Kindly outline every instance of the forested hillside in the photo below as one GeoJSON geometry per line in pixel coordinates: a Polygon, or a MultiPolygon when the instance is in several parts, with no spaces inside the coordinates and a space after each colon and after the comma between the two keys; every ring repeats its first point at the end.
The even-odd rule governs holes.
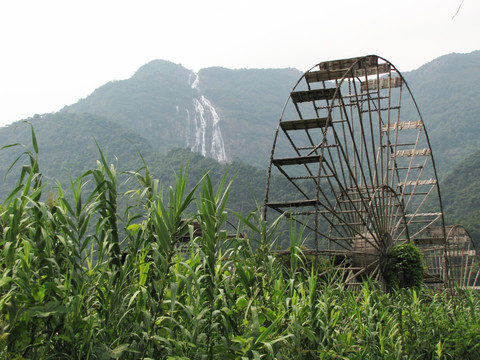
{"type": "Polygon", "coordinates": [[[209,152],[214,140],[212,117],[210,103],[219,117],[219,128],[228,160],[236,159],[265,168],[270,150],[273,134],[284,103],[293,85],[301,73],[294,69],[252,69],[232,70],[218,67],[203,69],[196,74],[180,65],[161,60],[155,60],[141,67],[130,79],[111,82],[95,90],[90,96],[64,108],[63,112],[89,113],[105,117],[126,128],[137,132],[151,143],[158,152],[165,153],[173,147],[186,147],[201,153],[216,158],[209,152]]]}
{"type": "Polygon", "coordinates": [[[223,68],[208,68],[200,71],[200,87],[207,97],[211,99],[219,111],[222,121],[222,127],[232,153],[232,158],[264,168],[269,158],[275,130],[285,102],[295,83],[302,74],[296,69],[249,69],[231,70],[223,68]]]}
{"type": "Polygon", "coordinates": [[[476,51],[469,54],[451,54],[440,57],[416,70],[405,74],[426,124],[440,179],[440,184],[446,224],[460,224],[468,230],[478,247],[480,247],[480,164],[480,87],[478,80],[480,79],[480,51],[476,51]]]}
{"type": "MultiPolygon", "coordinates": [[[[119,193],[124,192],[130,185],[124,183],[134,178],[124,172],[135,172],[147,165],[152,176],[159,179],[164,190],[175,183],[182,170],[187,174],[187,189],[192,189],[202,178],[204,174],[208,173],[214,186],[218,186],[225,174],[227,181],[234,180],[234,185],[231,189],[229,207],[233,211],[246,214],[255,209],[258,204],[263,204],[266,181],[266,169],[260,169],[235,160],[229,164],[221,164],[212,159],[186,149],[176,148],[172,149],[165,154],[160,154],[153,149],[146,140],[134,132],[115,127],[112,123],[102,118],[88,114],[80,115],[64,112],[34,117],[25,122],[20,122],[0,132],[0,142],[5,145],[18,144],[18,146],[8,147],[0,151],[0,173],[8,175],[1,178],[0,197],[3,201],[14,188],[23,164],[27,164],[29,160],[26,156],[22,156],[12,169],[8,169],[20,155],[26,150],[23,145],[32,151],[32,126],[35,133],[39,149],[39,167],[42,172],[47,189],[55,187],[58,181],[69,194],[70,182],[90,170],[96,169],[101,151],[109,163],[114,165],[118,174],[119,193]]],[[[277,193],[276,198],[282,198],[283,194],[277,193]]],[[[282,177],[275,181],[286,182],[282,177]]],[[[123,209],[127,204],[122,204],[123,209]]]]}
{"type": "Polygon", "coordinates": [[[461,161],[471,154],[480,149],[480,51],[476,51],[469,54],[450,54],[438,58],[416,70],[404,74],[413,93],[427,128],[439,173],[441,178],[445,176],[461,161]]]}
{"type": "Polygon", "coordinates": [[[450,224],[458,224],[462,225],[467,229],[474,240],[480,251],[480,151],[478,151],[471,155],[454,167],[451,172],[447,175],[442,183],[441,189],[442,193],[442,199],[446,216],[446,221],[450,224]]]}
{"type": "Polygon", "coordinates": [[[39,165],[47,181],[61,181],[63,185],[68,185],[70,178],[74,179],[86,171],[96,167],[96,161],[99,157],[99,146],[112,163],[118,164],[120,172],[127,169],[136,169],[140,166],[139,157],[140,152],[149,162],[156,158],[155,153],[151,145],[136,133],[127,130],[101,117],[88,114],[79,115],[72,113],[60,113],[41,116],[37,115],[25,122],[18,122],[0,130],[0,145],[5,146],[12,144],[19,144],[18,146],[6,148],[0,151],[0,171],[3,180],[8,182],[1,187],[0,193],[3,197],[16,179],[19,168],[25,161],[20,160],[4,180],[4,176],[17,157],[25,150],[23,146],[32,149],[31,125],[34,129],[39,147],[39,165]]]}
{"type": "MultiPolygon", "coordinates": [[[[110,162],[118,164],[118,171],[139,169],[142,165],[140,152],[154,174],[167,184],[171,182],[183,163],[194,175],[188,178],[198,180],[201,173],[211,171],[215,173],[212,179],[220,178],[228,166],[230,176],[237,175],[231,199],[235,210],[254,207],[253,195],[262,203],[264,197],[266,170],[274,134],[284,103],[301,73],[294,69],[243,69],[233,70],[217,67],[202,69],[197,74],[181,65],[162,60],[155,60],[143,66],[129,79],[110,82],[97,89],[89,96],[55,114],[37,115],[27,120],[34,126],[40,149],[40,166],[47,179],[58,179],[65,187],[69,180],[96,166],[95,161],[99,155],[95,139],[110,162]]],[[[475,200],[475,160],[477,155],[466,158],[480,149],[480,80],[480,50],[467,54],[451,54],[440,57],[414,71],[404,73],[422,114],[429,136],[438,171],[448,223],[463,223],[477,238],[476,219],[480,206],[475,200]]],[[[23,123],[16,123],[0,129],[0,146],[14,143],[30,144],[30,127],[23,123]]],[[[17,147],[0,150],[0,171],[3,176],[22,149],[17,147]]],[[[2,186],[0,192],[3,198],[13,186],[17,165],[2,186]]],[[[312,66],[315,62],[326,59],[312,59],[312,66]]]]}
{"type": "MultiPolygon", "coordinates": [[[[196,74],[180,65],[160,60],[155,60],[141,67],[130,79],[111,82],[97,89],[88,97],[75,104],[65,107],[63,111],[84,112],[103,116],[120,125],[137,132],[148,140],[157,151],[165,154],[171,147],[187,147],[198,152],[202,152],[198,144],[199,136],[205,136],[207,149],[203,153],[208,155],[212,132],[210,123],[206,124],[205,134],[201,133],[199,113],[195,106],[195,99],[207,98],[220,118],[218,125],[222,134],[227,160],[235,159],[264,168],[266,167],[275,129],[283,106],[292,88],[300,76],[300,71],[293,69],[245,69],[233,70],[217,67],[203,69],[196,74]]],[[[449,54],[436,59],[416,70],[403,73],[407,80],[419,107],[429,134],[440,177],[444,176],[462,159],[479,149],[480,122],[478,121],[480,88],[480,50],[469,54],[449,54]]],[[[315,62],[326,59],[312,59],[312,66],[315,62]]]]}
{"type": "Polygon", "coordinates": [[[65,107],[61,112],[88,113],[107,118],[126,129],[134,131],[141,135],[153,145],[157,151],[164,153],[173,147],[185,146],[185,119],[184,114],[179,114],[176,109],[177,105],[191,102],[195,92],[191,87],[189,81],[192,72],[179,65],[164,60],[155,60],[141,67],[130,79],[110,82],[95,90],[91,95],[75,104],[65,107]]]}

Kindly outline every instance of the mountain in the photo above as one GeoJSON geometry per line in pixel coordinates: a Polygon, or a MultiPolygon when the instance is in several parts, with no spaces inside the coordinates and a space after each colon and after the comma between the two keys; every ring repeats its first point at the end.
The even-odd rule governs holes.
{"type": "MultiPolygon", "coordinates": [[[[233,70],[217,67],[203,69],[196,73],[177,64],[161,60],[154,60],[140,68],[130,79],[108,83],[94,91],[90,96],[64,108],[63,112],[88,113],[104,117],[128,129],[134,130],[146,139],[162,154],[174,147],[185,147],[223,162],[235,159],[263,168],[267,166],[275,130],[284,104],[293,86],[301,75],[300,71],[293,69],[243,69],[233,70]]],[[[480,126],[476,114],[480,113],[480,102],[476,101],[480,95],[480,50],[467,54],[449,54],[436,59],[413,71],[403,73],[410,87],[422,114],[430,139],[440,177],[444,176],[457,163],[480,147],[480,126]]]]}
{"type": "Polygon", "coordinates": [[[87,113],[112,120],[119,126],[134,131],[143,136],[161,152],[165,152],[171,148],[185,144],[186,131],[185,126],[185,116],[177,111],[179,104],[184,104],[192,101],[196,94],[195,90],[191,88],[189,81],[193,73],[179,65],[165,61],[157,60],[143,66],[128,80],[110,82],[95,90],[89,97],[80,100],[75,104],[65,107],[61,112],[81,113],[87,113]]]}
{"type": "Polygon", "coordinates": [[[477,249],[480,249],[480,152],[479,150],[462,161],[454,167],[441,184],[442,201],[447,224],[459,224],[465,227],[475,241],[477,249]]]}
{"type": "Polygon", "coordinates": [[[130,79],[108,83],[94,91],[90,96],[64,108],[61,112],[89,113],[107,118],[126,128],[137,132],[151,143],[159,152],[164,153],[174,147],[185,147],[222,162],[238,159],[262,167],[266,166],[274,131],[283,105],[293,85],[301,74],[297,69],[249,69],[231,70],[219,67],[203,69],[196,73],[176,64],[162,60],[154,60],[140,68],[130,79]]]}
{"type": "MultiPolygon", "coordinates": [[[[86,171],[96,167],[96,161],[99,157],[99,147],[110,162],[119,164],[119,171],[127,170],[134,170],[139,168],[140,152],[148,162],[152,162],[157,158],[158,154],[147,141],[136,133],[118,126],[105,118],[89,114],[80,114],[60,112],[41,116],[36,115],[28,120],[35,132],[39,149],[39,165],[40,169],[50,182],[61,181],[62,185],[67,186],[70,178],[74,179],[86,171]]],[[[11,144],[21,144],[31,148],[31,128],[26,122],[19,122],[0,129],[0,145],[5,146],[11,144]]],[[[0,151],[0,172],[3,176],[14,161],[25,149],[21,146],[5,148],[0,151]]],[[[25,162],[21,159],[6,177],[6,185],[1,187],[0,194],[4,195],[15,181],[19,168],[25,162]]]]}
{"type": "Polygon", "coordinates": [[[199,72],[200,79],[199,87],[218,109],[222,119],[222,128],[231,152],[232,158],[265,168],[269,159],[273,140],[273,136],[284,105],[289,93],[302,73],[294,69],[249,69],[231,70],[217,67],[204,69],[199,72]]]}
{"type": "MultiPolygon", "coordinates": [[[[302,72],[295,69],[240,69],[234,70],[217,67],[202,69],[196,73],[178,64],[162,60],[154,60],[143,66],[129,79],[110,82],[98,88],[89,96],[65,107],[59,113],[36,116],[27,120],[35,127],[40,147],[40,166],[48,177],[65,182],[94,167],[99,154],[94,138],[112,162],[118,162],[119,170],[135,170],[142,166],[138,153],[142,154],[156,176],[169,183],[182,162],[190,162],[191,177],[197,181],[202,172],[211,169],[218,176],[230,166],[230,175],[238,174],[235,181],[238,185],[235,209],[252,208],[252,201],[244,206],[245,198],[253,193],[262,203],[268,161],[275,131],[284,103],[302,72]]],[[[451,220],[466,219],[457,213],[464,208],[475,215],[479,208],[469,188],[462,182],[456,184],[449,174],[454,170],[459,182],[473,179],[468,172],[457,169],[468,156],[480,150],[480,123],[477,118],[480,110],[480,50],[467,54],[449,54],[436,59],[413,71],[403,73],[420,109],[430,140],[438,171],[446,212],[453,214],[451,220]],[[464,206],[466,198],[472,199],[470,206],[464,206]],[[468,189],[459,195],[457,189],[468,189]]],[[[30,144],[30,128],[24,124],[16,123],[0,129],[0,146],[13,143],[30,144]]],[[[10,148],[0,151],[0,173],[4,174],[21,149],[10,148]]],[[[13,173],[7,176],[7,185],[16,179],[13,173]]],[[[0,191],[2,198],[9,186],[2,186],[0,191]]]]}
{"type": "Polygon", "coordinates": [[[418,69],[404,74],[418,105],[427,129],[436,163],[441,178],[445,176],[454,166],[471,154],[480,149],[480,51],[475,51],[468,54],[451,54],[440,57],[424,65],[418,69]]]}
{"type": "MultiPolygon", "coordinates": [[[[214,187],[218,186],[223,176],[227,175],[227,181],[234,180],[234,185],[231,189],[228,203],[229,209],[239,213],[247,214],[255,209],[264,200],[267,171],[235,160],[226,164],[187,149],[175,148],[170,150],[165,154],[161,154],[154,149],[147,140],[133,131],[125,129],[110,121],[96,115],[67,112],[60,112],[53,114],[37,115],[25,121],[0,129],[0,144],[6,147],[0,151],[0,174],[5,175],[0,180],[0,199],[5,199],[15,187],[22,166],[30,163],[25,155],[10,169],[15,160],[25,152],[25,147],[33,152],[32,133],[33,127],[38,145],[39,167],[48,190],[55,191],[56,182],[60,183],[66,194],[70,194],[70,182],[88,171],[96,168],[101,151],[109,163],[115,165],[118,179],[118,195],[132,189],[131,177],[125,172],[138,171],[144,166],[142,158],[148,166],[152,176],[159,179],[164,190],[169,186],[174,185],[182,169],[187,173],[187,190],[191,189],[201,181],[203,175],[208,172],[214,187]],[[17,146],[7,147],[11,144],[22,144],[17,146]]],[[[85,198],[93,189],[93,179],[87,176],[84,181],[90,179],[83,188],[85,198]]],[[[125,208],[128,200],[124,197],[120,203],[121,214],[125,208]]],[[[274,180],[285,184],[281,188],[287,188],[287,180],[282,177],[274,180]]],[[[281,199],[284,195],[281,191],[274,196],[281,199]]]]}

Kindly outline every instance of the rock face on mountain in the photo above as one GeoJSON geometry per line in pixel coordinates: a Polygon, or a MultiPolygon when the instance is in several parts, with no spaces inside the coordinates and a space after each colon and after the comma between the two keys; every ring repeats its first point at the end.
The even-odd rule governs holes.
{"type": "Polygon", "coordinates": [[[293,84],[301,74],[297,69],[274,69],[232,70],[217,67],[200,70],[198,74],[179,65],[161,60],[154,60],[140,68],[130,79],[111,82],[97,89],[88,97],[75,104],[66,107],[61,111],[100,115],[126,128],[137,132],[148,140],[159,151],[163,153],[174,147],[185,147],[221,162],[228,162],[235,158],[261,166],[265,166],[272,140],[273,133],[283,105],[293,84]]]}

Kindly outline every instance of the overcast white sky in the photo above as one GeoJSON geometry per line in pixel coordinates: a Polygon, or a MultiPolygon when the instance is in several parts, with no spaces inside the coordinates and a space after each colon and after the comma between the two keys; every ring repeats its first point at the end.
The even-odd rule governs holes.
{"type": "Polygon", "coordinates": [[[170,60],[193,70],[213,66],[232,68],[277,68],[292,67],[305,71],[320,61],[371,54],[376,54],[388,59],[401,71],[410,71],[439,56],[453,52],[464,53],[480,49],[480,0],[464,0],[459,13],[452,19],[463,0],[288,0],[133,0],[129,1],[117,0],[13,0],[0,2],[0,126],[34,115],[56,111],[87,96],[98,87],[109,81],[129,78],[142,65],[154,59],[170,60]]]}

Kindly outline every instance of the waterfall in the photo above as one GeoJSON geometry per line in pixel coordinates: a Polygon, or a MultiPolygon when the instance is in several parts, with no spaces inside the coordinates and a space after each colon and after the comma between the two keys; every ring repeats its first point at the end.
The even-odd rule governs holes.
{"type": "Polygon", "coordinates": [[[199,86],[199,75],[193,71],[189,78],[189,83],[192,89],[196,89],[199,96],[193,99],[193,107],[195,111],[193,117],[186,108],[187,116],[187,129],[186,133],[187,141],[187,145],[192,151],[199,152],[204,156],[208,156],[213,158],[220,162],[225,162],[228,160],[226,154],[224,142],[220,126],[220,118],[216,110],[212,104],[201,92],[199,86]],[[193,136],[190,136],[190,130],[193,130],[194,137],[192,146],[190,140],[193,136]],[[196,77],[192,81],[192,75],[196,77]],[[210,143],[206,144],[208,140],[210,143]]]}
{"type": "Polygon", "coordinates": [[[190,111],[187,109],[185,109],[187,115],[185,131],[185,137],[187,145],[187,147],[191,148],[190,147],[190,129],[191,125],[190,116],[190,111]]]}
{"type": "Polygon", "coordinates": [[[214,158],[215,158],[220,162],[226,162],[227,159],[224,146],[224,143],[219,123],[220,119],[215,109],[209,100],[203,96],[201,98],[202,102],[209,110],[212,117],[212,136],[211,149],[210,151],[214,158]]]}
{"type": "Polygon", "coordinates": [[[191,88],[194,89],[198,89],[199,77],[198,73],[194,72],[192,72],[189,77],[189,83],[191,83],[191,88]],[[192,83],[191,78],[191,77],[192,73],[195,77],[195,78],[192,83]]]}
{"type": "Polygon", "coordinates": [[[207,122],[205,118],[205,113],[204,108],[198,99],[194,99],[195,114],[194,121],[195,142],[192,148],[192,150],[196,152],[200,152],[203,156],[207,156],[206,149],[205,139],[206,135],[207,122]]]}

